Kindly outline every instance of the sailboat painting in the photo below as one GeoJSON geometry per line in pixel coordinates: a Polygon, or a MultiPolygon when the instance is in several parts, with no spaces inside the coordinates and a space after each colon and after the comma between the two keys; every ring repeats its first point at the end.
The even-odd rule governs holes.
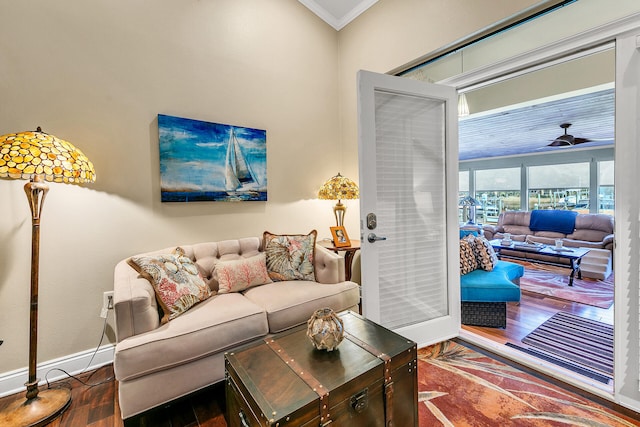
{"type": "Polygon", "coordinates": [[[202,121],[158,114],[158,121],[160,156],[161,198],[162,202],[221,201],[267,201],[266,146],[266,131],[257,129],[202,121]]]}

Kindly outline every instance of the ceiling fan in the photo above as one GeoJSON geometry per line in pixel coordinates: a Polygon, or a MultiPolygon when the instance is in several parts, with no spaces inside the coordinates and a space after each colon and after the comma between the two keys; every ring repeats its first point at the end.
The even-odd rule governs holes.
{"type": "Polygon", "coordinates": [[[562,147],[568,147],[587,142],[594,141],[587,138],[579,138],[574,136],[567,133],[567,129],[573,124],[570,123],[563,123],[559,126],[564,130],[564,134],[559,136],[547,146],[562,147]]]}

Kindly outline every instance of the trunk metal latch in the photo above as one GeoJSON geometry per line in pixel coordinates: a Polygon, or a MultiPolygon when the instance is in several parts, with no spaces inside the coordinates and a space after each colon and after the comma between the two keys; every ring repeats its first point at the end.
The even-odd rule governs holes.
{"type": "Polygon", "coordinates": [[[358,414],[363,412],[368,406],[368,388],[365,389],[356,394],[351,397],[350,402],[351,408],[358,414]]]}

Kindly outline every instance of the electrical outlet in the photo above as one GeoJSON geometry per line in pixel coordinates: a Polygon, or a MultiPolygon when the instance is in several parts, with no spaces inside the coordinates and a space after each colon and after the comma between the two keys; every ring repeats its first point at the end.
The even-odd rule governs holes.
{"type": "Polygon", "coordinates": [[[108,291],[103,293],[102,306],[102,307],[100,315],[101,318],[106,318],[107,316],[108,310],[113,309],[113,291],[108,291]]]}

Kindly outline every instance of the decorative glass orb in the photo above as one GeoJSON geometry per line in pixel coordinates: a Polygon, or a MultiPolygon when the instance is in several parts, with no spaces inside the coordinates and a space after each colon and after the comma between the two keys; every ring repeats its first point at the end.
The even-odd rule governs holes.
{"type": "Polygon", "coordinates": [[[343,321],[336,315],[332,309],[328,308],[324,308],[316,311],[310,318],[307,323],[308,327],[307,331],[307,335],[316,349],[321,350],[334,351],[344,338],[344,330],[343,321]]]}

